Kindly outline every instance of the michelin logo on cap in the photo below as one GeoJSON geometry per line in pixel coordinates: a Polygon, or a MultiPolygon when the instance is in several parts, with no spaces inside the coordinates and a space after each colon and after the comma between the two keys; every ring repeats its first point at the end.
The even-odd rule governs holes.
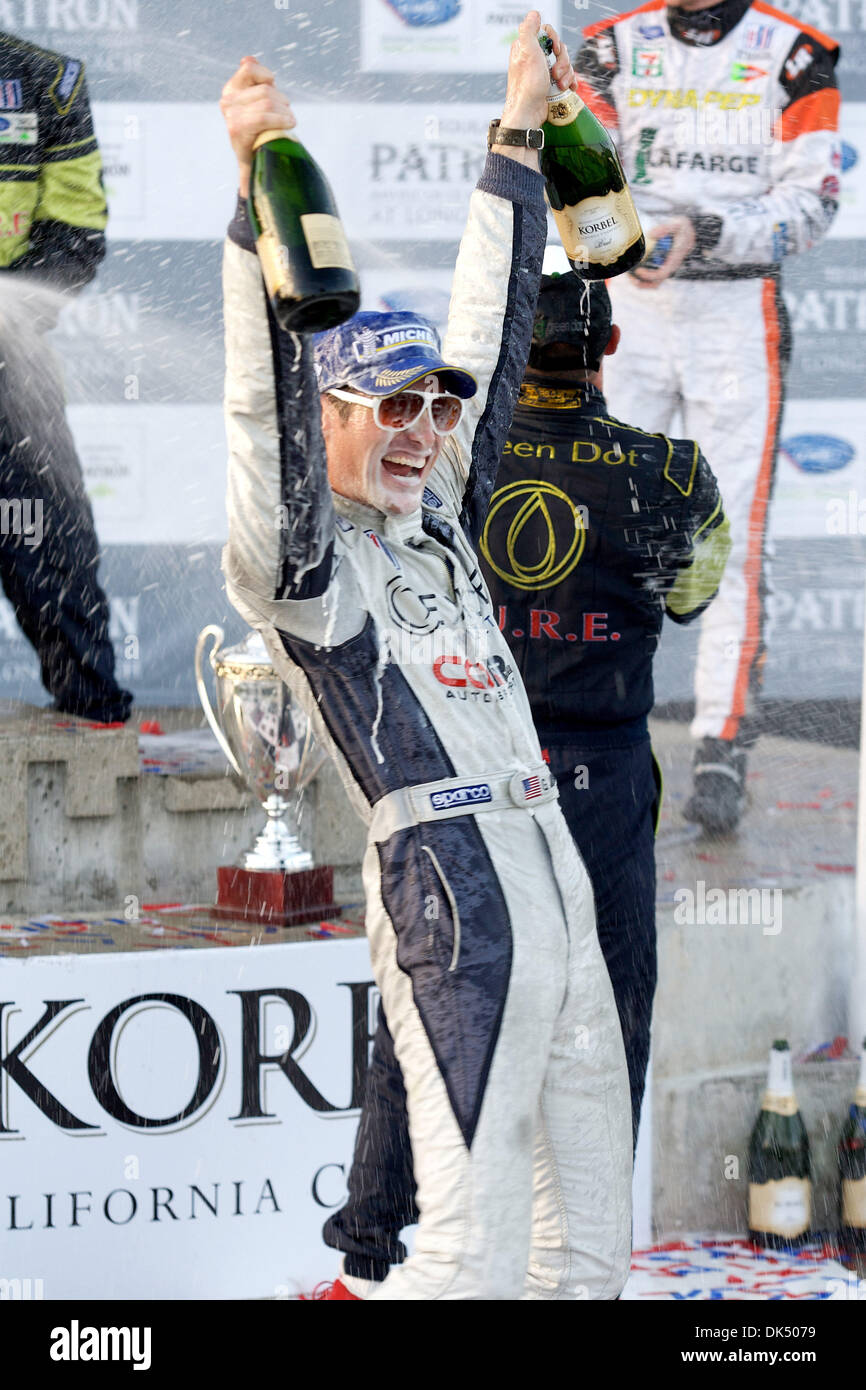
{"type": "Polygon", "coordinates": [[[492,792],[490,786],[486,784],[475,784],[440,791],[432,793],[430,798],[432,807],[434,811],[448,810],[454,807],[481,804],[492,801],[492,792]]]}
{"type": "Polygon", "coordinates": [[[420,324],[416,324],[389,330],[380,330],[364,329],[358,336],[352,346],[358,361],[369,362],[379,354],[417,345],[419,343],[438,350],[439,344],[436,333],[430,328],[420,324]]]}

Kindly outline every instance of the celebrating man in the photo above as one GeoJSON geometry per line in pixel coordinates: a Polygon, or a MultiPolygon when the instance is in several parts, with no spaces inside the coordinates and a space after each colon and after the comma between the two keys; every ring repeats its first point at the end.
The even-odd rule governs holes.
{"type": "MultiPolygon", "coordinates": [[[[597,940],[590,885],[555,799],[523,692],[473,554],[528,353],[546,229],[543,187],[534,150],[550,84],[534,10],[524,20],[510,58],[505,108],[472,203],[458,261],[444,353],[432,326],[410,313],[360,315],[324,336],[317,346],[315,380],[309,341],[274,331],[242,201],[230,232],[225,265],[230,536],[224,562],[232,601],[266,639],[276,666],[310,714],[369,830],[364,876],[372,964],[406,1086],[420,1218],[416,1251],[372,1296],[405,1300],[618,1297],[628,1271],[631,1123],[625,1062],[613,996],[597,940]],[[447,674],[456,662],[487,699],[459,703],[447,674]]],[[[296,123],[267,70],[246,59],[223,93],[223,108],[246,194],[253,142],[261,131],[296,123]]],[[[576,82],[565,50],[553,34],[559,86],[576,82]]]]}
{"type": "MultiPolygon", "coordinates": [[[[572,272],[542,279],[528,366],[480,542],[484,569],[498,618],[524,681],[547,764],[556,778],[565,817],[587,867],[594,891],[599,939],[614,989],[626,1050],[635,1138],[648,1063],[656,962],[654,834],[661,792],[646,723],[653,699],[652,663],[664,615],[686,623],[704,611],[717,589],[731,542],[715,479],[695,442],[651,435],[609,417],[604,400],[602,362],[610,360],[621,340],[604,283],[585,284],[572,272]]],[[[384,1026],[377,1035],[348,1186],[348,1202],[325,1223],[325,1241],[344,1253],[342,1275],[321,1298],[332,1302],[364,1297],[405,1254],[399,1232],[417,1219],[402,1082],[384,1026]]]]}
{"type": "Polygon", "coordinates": [[[836,135],[839,101],[834,71],[839,51],[835,41],[759,0],[651,1],[640,8],[590,25],[577,62],[581,96],[615,134],[641,218],[658,242],[657,259],[610,284],[614,313],[623,330],[624,347],[608,374],[609,399],[616,414],[648,430],[668,430],[675,411],[681,409],[685,433],[697,437],[719,479],[731,525],[732,551],[718,598],[702,623],[696,678],[694,793],[685,814],[709,830],[726,831],[736,826],[744,803],[747,749],[755,739],[754,702],[765,657],[766,535],[789,347],[787,320],[778,284],[782,259],[814,246],[825,233],[837,208],[839,155],[836,135]]]}

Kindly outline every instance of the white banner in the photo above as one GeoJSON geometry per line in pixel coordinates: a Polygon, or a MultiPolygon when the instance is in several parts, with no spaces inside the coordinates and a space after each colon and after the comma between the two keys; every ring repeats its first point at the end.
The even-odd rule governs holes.
{"type": "Polygon", "coordinates": [[[866,227],[866,102],[842,102],[840,120],[841,156],[839,173],[841,186],[838,212],[832,224],[828,235],[832,238],[862,238],[866,227]]]}
{"type": "MultiPolygon", "coordinates": [[[[362,0],[361,23],[361,67],[362,71],[501,73],[504,81],[510,48],[526,10],[522,4],[499,0],[362,0]]],[[[544,9],[543,19],[558,29],[560,24],[560,0],[549,0],[544,9]]]]}
{"type": "Polygon", "coordinates": [[[365,939],[344,941],[1,961],[0,1028],[4,1069],[0,1077],[0,1280],[40,1280],[45,1299],[212,1299],[290,1297],[336,1275],[339,1256],[322,1244],[321,1229],[329,1211],[343,1202],[358,1113],[359,1093],[377,1001],[365,939]]]}
{"type": "Polygon", "coordinates": [[[786,404],[778,453],[776,485],[770,512],[770,534],[775,539],[800,538],[823,538],[841,535],[866,535],[866,453],[863,446],[863,407],[856,399],[792,400],[786,404]],[[863,499],[864,517],[858,532],[859,507],[863,499]]]}
{"type": "Polygon", "coordinates": [[[123,405],[77,405],[68,407],[68,417],[81,461],[86,488],[93,507],[97,531],[102,544],[200,544],[225,542],[227,527],[225,504],[227,450],[221,405],[159,405],[138,403],[123,405]]]}

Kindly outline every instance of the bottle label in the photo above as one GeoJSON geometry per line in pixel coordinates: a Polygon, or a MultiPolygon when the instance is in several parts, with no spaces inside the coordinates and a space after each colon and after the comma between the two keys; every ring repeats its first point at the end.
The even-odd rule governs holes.
{"type": "Polygon", "coordinates": [[[574,92],[569,90],[564,92],[554,87],[548,100],[548,110],[546,119],[550,124],[560,126],[571,124],[584,108],[585,104],[581,98],[574,92]]]}
{"type": "Polygon", "coordinates": [[[553,212],[566,254],[570,260],[604,266],[615,263],[641,236],[642,230],[628,189],[586,199],[572,207],[553,212]]]}
{"type": "Polygon", "coordinates": [[[844,1226],[860,1228],[866,1228],[866,1177],[858,1179],[842,1179],[842,1206],[841,1219],[844,1226]]]}
{"type": "Polygon", "coordinates": [[[749,1183],[749,1226],[751,1230],[766,1232],[786,1238],[793,1238],[804,1233],[809,1228],[811,1213],[811,1184],[808,1178],[786,1178],[761,1184],[749,1183]]]}
{"type": "Polygon", "coordinates": [[[766,1091],[762,1099],[762,1110],[785,1116],[794,1116],[798,1110],[796,1098],[793,1094],[780,1094],[766,1091]]]}
{"type": "Polygon", "coordinates": [[[340,220],[332,215],[323,213],[301,214],[300,221],[313,267],[319,269],[337,267],[353,271],[354,266],[346,237],[340,220]]]}
{"type": "Polygon", "coordinates": [[[287,250],[272,233],[264,230],[255,242],[268,295],[273,299],[290,279],[290,264],[287,250]]]}

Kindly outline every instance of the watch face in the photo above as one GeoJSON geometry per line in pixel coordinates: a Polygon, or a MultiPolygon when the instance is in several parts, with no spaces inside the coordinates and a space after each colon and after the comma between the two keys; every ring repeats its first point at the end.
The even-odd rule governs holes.
{"type": "Polygon", "coordinates": [[[540,129],[532,129],[527,132],[527,144],[528,148],[535,150],[544,148],[544,132],[540,129]]]}

